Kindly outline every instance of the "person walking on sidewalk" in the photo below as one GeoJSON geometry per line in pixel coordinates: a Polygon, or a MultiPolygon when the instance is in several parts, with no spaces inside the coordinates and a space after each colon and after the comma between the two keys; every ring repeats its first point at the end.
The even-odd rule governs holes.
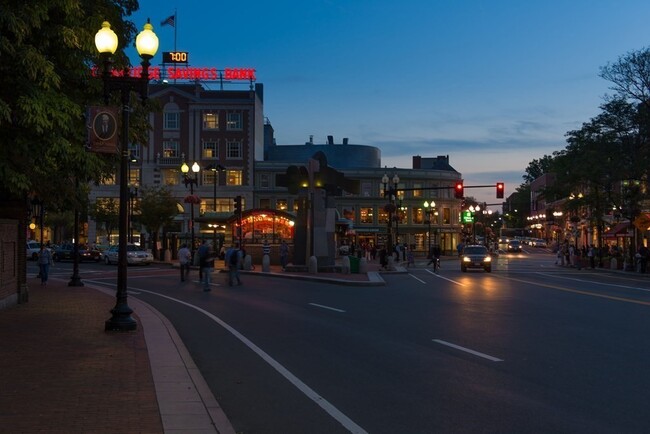
{"type": "Polygon", "coordinates": [[[51,251],[42,245],[38,257],[38,262],[41,280],[41,286],[46,285],[48,280],[49,274],[49,270],[50,266],[53,262],[51,251]]]}
{"type": "Polygon", "coordinates": [[[239,248],[239,244],[237,243],[226,252],[226,263],[228,264],[229,272],[229,286],[233,286],[236,280],[238,285],[242,285],[240,277],[240,264],[242,261],[242,253],[239,248]]]}
{"type": "Polygon", "coordinates": [[[283,272],[285,270],[288,262],[289,248],[285,240],[282,240],[280,247],[280,260],[283,272]]]}
{"type": "Polygon", "coordinates": [[[208,241],[206,240],[198,249],[197,253],[199,257],[199,263],[202,273],[203,291],[210,291],[212,269],[214,265],[214,256],[212,250],[208,241]]]}
{"type": "Polygon", "coordinates": [[[178,255],[180,267],[181,281],[185,281],[185,279],[189,274],[191,261],[192,259],[192,255],[189,249],[186,244],[183,244],[179,250],[178,255]]]}

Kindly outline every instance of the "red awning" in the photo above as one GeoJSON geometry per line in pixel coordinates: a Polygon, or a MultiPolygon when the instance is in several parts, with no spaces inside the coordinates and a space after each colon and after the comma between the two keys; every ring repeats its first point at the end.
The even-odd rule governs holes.
{"type": "Polygon", "coordinates": [[[602,238],[609,239],[613,239],[617,237],[629,237],[633,236],[627,230],[631,227],[629,221],[624,223],[619,223],[612,229],[604,234],[602,238]]]}

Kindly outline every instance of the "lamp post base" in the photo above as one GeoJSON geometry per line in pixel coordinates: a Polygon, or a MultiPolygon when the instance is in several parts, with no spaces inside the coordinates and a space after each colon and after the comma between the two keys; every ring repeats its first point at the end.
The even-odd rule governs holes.
{"type": "Polygon", "coordinates": [[[129,305],[123,304],[114,307],[111,311],[113,316],[105,322],[105,331],[133,331],[137,329],[137,322],[133,319],[131,315],[133,312],[129,305]]]}
{"type": "Polygon", "coordinates": [[[83,287],[84,285],[79,275],[75,274],[76,275],[71,276],[71,280],[68,282],[68,286],[73,287],[83,287]]]}

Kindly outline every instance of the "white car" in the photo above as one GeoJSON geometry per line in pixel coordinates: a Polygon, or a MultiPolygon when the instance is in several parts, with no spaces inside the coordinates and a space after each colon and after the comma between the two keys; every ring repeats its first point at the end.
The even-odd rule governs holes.
{"type": "MultiPolygon", "coordinates": [[[[32,260],[36,261],[38,258],[40,251],[40,243],[36,241],[27,241],[26,246],[26,259],[28,260],[32,260]]],[[[52,252],[52,250],[48,248],[49,251],[52,252]]]]}
{"type": "MultiPolygon", "coordinates": [[[[152,254],[133,244],[127,244],[127,265],[136,265],[138,264],[149,265],[153,262],[153,256],[152,254]]],[[[115,263],[116,265],[118,262],[118,254],[119,246],[115,245],[103,252],[104,262],[108,265],[115,263]]]]}

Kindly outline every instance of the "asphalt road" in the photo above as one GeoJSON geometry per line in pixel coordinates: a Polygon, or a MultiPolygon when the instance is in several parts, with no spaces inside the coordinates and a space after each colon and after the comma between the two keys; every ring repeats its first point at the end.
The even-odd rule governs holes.
{"type": "MultiPolygon", "coordinates": [[[[452,432],[513,433],[538,432],[589,433],[650,433],[650,420],[646,412],[650,405],[650,276],[555,267],[553,255],[541,249],[526,249],[523,254],[501,255],[490,274],[479,271],[460,272],[457,261],[444,261],[439,276],[424,268],[411,269],[409,273],[384,275],[385,287],[353,287],[243,275],[244,286],[229,288],[219,275],[210,293],[204,293],[197,281],[180,282],[177,271],[161,266],[129,267],[130,293],[155,307],[171,320],[238,433],[427,433],[452,432]]],[[[97,284],[114,285],[116,268],[98,264],[82,264],[82,278],[97,284]]],[[[66,273],[65,265],[57,264],[52,273],[66,273]]]]}

